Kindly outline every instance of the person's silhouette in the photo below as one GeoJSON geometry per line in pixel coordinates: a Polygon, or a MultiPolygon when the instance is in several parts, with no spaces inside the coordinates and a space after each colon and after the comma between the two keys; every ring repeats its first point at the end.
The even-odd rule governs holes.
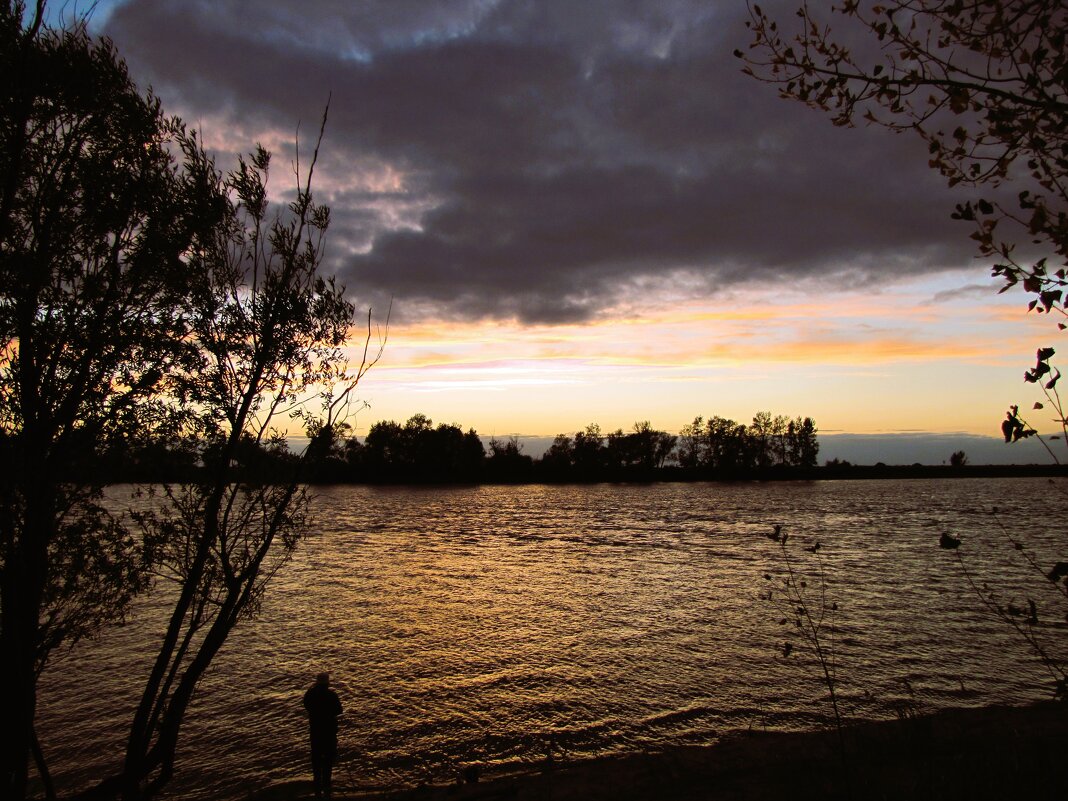
{"type": "Polygon", "coordinates": [[[331,774],[337,751],[338,716],[342,713],[342,707],[338,696],[329,686],[329,674],[324,672],[318,675],[314,685],[306,691],[303,697],[303,704],[309,715],[311,751],[315,797],[331,796],[331,774]]]}

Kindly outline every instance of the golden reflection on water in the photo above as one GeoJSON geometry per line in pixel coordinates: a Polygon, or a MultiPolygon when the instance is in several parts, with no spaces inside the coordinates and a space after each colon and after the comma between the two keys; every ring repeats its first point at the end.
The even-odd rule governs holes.
{"type": "MultiPolygon", "coordinates": [[[[311,535],[272,588],[259,619],[235,632],[205,682],[185,728],[175,788],[187,797],[240,797],[252,785],[304,776],[306,731],[298,699],[317,671],[329,670],[347,708],[341,733],[342,767],[366,787],[452,778],[458,765],[476,761],[498,771],[539,762],[552,744],[567,759],[681,743],[711,743],[726,730],[752,727],[807,727],[827,720],[825,690],[804,651],[785,661],[776,653],[783,636],[776,613],[760,600],[763,573],[777,564],[774,547],[762,535],[779,522],[801,539],[818,538],[824,545],[829,591],[841,607],[835,651],[848,715],[885,716],[905,694],[905,679],[928,707],[1028,700],[1045,694],[1040,668],[1001,626],[982,614],[954,562],[936,548],[939,533],[947,527],[965,536],[984,579],[1010,587],[1020,578],[987,513],[994,504],[1033,519],[1033,537],[1059,544],[1061,535],[1025,506],[1027,481],[945,481],[557,487],[405,488],[327,488],[320,490],[311,535]]],[[[156,631],[164,594],[143,604],[133,623],[72,655],[45,679],[40,730],[61,785],[77,787],[114,761],[156,631]],[[128,708],[113,709],[116,693],[128,708]]]]}

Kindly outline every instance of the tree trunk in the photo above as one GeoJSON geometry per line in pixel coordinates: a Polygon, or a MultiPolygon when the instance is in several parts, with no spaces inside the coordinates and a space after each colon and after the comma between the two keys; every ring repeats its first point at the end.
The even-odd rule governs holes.
{"type": "MultiPolygon", "coordinates": [[[[25,798],[36,708],[37,649],[40,613],[46,571],[47,545],[54,524],[47,481],[25,483],[23,530],[15,533],[5,555],[2,589],[3,614],[0,633],[0,685],[3,689],[0,711],[4,721],[1,759],[4,797],[13,801],[25,798]]],[[[41,476],[44,472],[39,455],[27,473],[41,476]],[[42,467],[35,474],[33,467],[42,467]]]]}

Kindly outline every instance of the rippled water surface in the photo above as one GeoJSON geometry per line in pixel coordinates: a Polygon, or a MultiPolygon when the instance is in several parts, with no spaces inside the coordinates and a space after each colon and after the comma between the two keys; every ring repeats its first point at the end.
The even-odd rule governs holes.
{"type": "MultiPolygon", "coordinates": [[[[187,719],[172,793],[185,797],[240,797],[263,785],[305,776],[306,741],[300,696],[317,671],[329,668],[345,707],[337,781],[344,786],[379,787],[447,779],[464,763],[478,762],[493,773],[542,761],[552,746],[557,760],[713,741],[732,728],[811,728],[831,713],[817,667],[806,650],[781,659],[782,616],[760,596],[770,587],[763,574],[782,570],[781,556],[764,534],[779,522],[803,545],[821,541],[829,600],[838,603],[834,652],[848,715],[891,717],[893,705],[906,699],[925,708],[1033,700],[1049,696],[1049,678],[1011,631],[983,611],[953,553],[937,548],[938,535],[947,529],[965,540],[961,551],[976,580],[1004,589],[1048,590],[1028,575],[989,510],[994,506],[1050,559],[1064,556],[1063,501],[1050,511],[1045,479],[850,482],[414,488],[337,487],[318,491],[311,535],[275,583],[258,619],[244,622],[222,651],[187,719]]],[[[39,734],[60,787],[78,787],[118,763],[125,728],[158,633],[165,589],[140,604],[129,624],[57,661],[43,682],[39,734]]]]}

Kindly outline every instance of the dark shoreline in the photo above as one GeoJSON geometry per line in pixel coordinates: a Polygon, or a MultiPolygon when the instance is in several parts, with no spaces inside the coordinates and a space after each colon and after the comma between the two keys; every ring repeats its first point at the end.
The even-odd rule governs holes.
{"type": "Polygon", "coordinates": [[[1023,477],[1068,477],[1068,465],[1050,464],[1004,465],[968,465],[961,467],[945,465],[894,465],[876,464],[777,469],[760,472],[721,474],[667,467],[649,475],[611,475],[582,479],[577,478],[557,479],[538,477],[522,480],[496,480],[489,478],[477,482],[416,480],[332,482],[311,482],[321,486],[511,486],[532,485],[555,486],[604,484],[707,483],[722,483],[847,480],[1008,478],[1023,477]]]}
{"type": "MultiPolygon", "coordinates": [[[[956,479],[1038,477],[1053,478],[1068,477],[1068,465],[1051,464],[1003,465],[888,465],[880,463],[875,465],[828,465],[810,468],[774,468],[763,471],[723,473],[667,467],[651,472],[606,473],[588,477],[558,477],[539,475],[517,478],[485,476],[478,480],[453,480],[410,477],[391,477],[375,480],[333,480],[310,477],[303,482],[315,486],[423,487],[522,486],[581,486],[599,484],[724,483],[758,482],[769,483],[792,481],[854,481],[900,479],[956,479]]],[[[109,476],[106,484],[179,484],[196,482],[200,475],[197,471],[167,471],[129,472],[123,471],[109,476]]],[[[266,484],[282,482],[284,478],[268,475],[245,475],[243,480],[266,484]]]]}
{"type": "MultiPolygon", "coordinates": [[[[845,730],[845,761],[835,731],[784,733],[756,731],[727,733],[716,746],[674,747],[662,751],[568,763],[547,763],[520,774],[486,777],[476,783],[371,791],[337,785],[334,798],[370,801],[446,801],[450,799],[514,799],[518,801],[654,801],[658,799],[737,801],[781,801],[785,799],[990,799],[1063,797],[1068,749],[1068,703],[1044,702],[1028,706],[952,709],[888,721],[856,723],[845,730]]],[[[287,782],[253,794],[254,801],[292,801],[313,797],[310,782],[287,782]]]]}

